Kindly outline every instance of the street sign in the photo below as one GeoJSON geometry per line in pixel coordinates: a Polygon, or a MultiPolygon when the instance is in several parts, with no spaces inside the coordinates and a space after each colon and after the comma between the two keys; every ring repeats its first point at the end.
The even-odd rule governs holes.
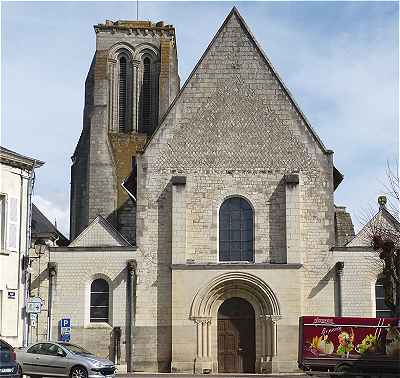
{"type": "Polygon", "coordinates": [[[31,327],[36,327],[37,323],[37,319],[38,317],[37,313],[30,313],[30,323],[31,327]]]}
{"type": "Polygon", "coordinates": [[[8,299],[16,299],[16,292],[12,291],[8,291],[8,299]]]}
{"type": "Polygon", "coordinates": [[[61,319],[61,328],[71,328],[71,319],[69,318],[65,318],[61,319]]]}
{"type": "Polygon", "coordinates": [[[61,341],[68,342],[70,341],[71,333],[71,319],[69,318],[64,318],[60,320],[60,333],[61,341]]]}
{"type": "Polygon", "coordinates": [[[40,313],[43,301],[42,300],[40,297],[32,297],[34,298],[30,298],[29,302],[27,303],[26,312],[29,313],[40,313]]]}

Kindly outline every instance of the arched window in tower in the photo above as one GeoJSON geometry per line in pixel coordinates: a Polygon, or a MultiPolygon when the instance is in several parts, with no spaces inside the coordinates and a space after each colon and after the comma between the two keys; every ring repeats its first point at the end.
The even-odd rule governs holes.
{"type": "Polygon", "coordinates": [[[219,212],[219,261],[245,261],[254,262],[254,255],[253,251],[254,247],[253,232],[253,210],[249,203],[244,199],[239,197],[233,197],[226,200],[222,205],[219,212]]]}
{"type": "Polygon", "coordinates": [[[123,132],[127,131],[128,127],[128,116],[127,112],[128,108],[128,85],[127,78],[128,80],[127,73],[127,60],[123,55],[119,60],[119,119],[119,132],[123,132]]]}
{"type": "Polygon", "coordinates": [[[151,63],[150,58],[146,57],[143,61],[143,82],[142,86],[143,90],[143,101],[142,110],[143,130],[148,133],[152,128],[152,120],[151,107],[152,109],[151,103],[152,99],[151,76],[151,63]]]}
{"type": "Polygon", "coordinates": [[[106,280],[102,279],[97,279],[92,282],[91,286],[90,297],[90,322],[103,322],[107,323],[109,320],[109,286],[106,280]]]}

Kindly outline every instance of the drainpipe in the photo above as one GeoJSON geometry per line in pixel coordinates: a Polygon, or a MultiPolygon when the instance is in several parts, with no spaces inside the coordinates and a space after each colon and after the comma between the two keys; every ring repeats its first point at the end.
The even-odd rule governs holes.
{"type": "MultiPolygon", "coordinates": [[[[25,262],[24,267],[23,275],[24,289],[24,315],[23,326],[24,330],[23,335],[23,345],[27,346],[29,342],[29,328],[28,315],[26,311],[28,301],[30,296],[29,289],[29,283],[30,275],[27,270],[29,263],[29,249],[31,245],[31,231],[32,209],[32,197],[34,188],[35,176],[35,167],[37,163],[35,159],[33,164],[28,177],[27,188],[27,195],[28,199],[27,204],[27,219],[26,236],[25,247],[23,253],[23,258],[25,262]]],[[[21,174],[21,195],[23,190],[23,177],[21,174]]],[[[20,211],[20,228],[22,224],[22,211],[20,211]]],[[[23,200],[22,195],[20,200],[22,205],[23,200]]],[[[21,237],[22,232],[20,232],[20,241],[21,237]]],[[[21,251],[21,243],[19,247],[21,251]]]]}
{"type": "Polygon", "coordinates": [[[343,316],[343,306],[342,302],[343,284],[342,279],[343,275],[344,263],[343,261],[340,261],[335,264],[335,268],[337,287],[337,316],[340,316],[339,317],[343,316]]]}
{"type": "Polygon", "coordinates": [[[136,271],[137,265],[135,260],[127,260],[127,270],[128,274],[127,279],[127,298],[128,318],[128,322],[126,326],[126,331],[127,349],[127,371],[132,373],[133,369],[133,349],[134,343],[133,330],[135,322],[136,308],[136,291],[137,275],[136,271]]]}
{"type": "Polygon", "coordinates": [[[47,269],[48,269],[49,281],[48,303],[48,309],[47,340],[51,342],[52,336],[52,313],[53,297],[53,293],[54,283],[57,272],[57,262],[53,262],[49,261],[47,269]]]}

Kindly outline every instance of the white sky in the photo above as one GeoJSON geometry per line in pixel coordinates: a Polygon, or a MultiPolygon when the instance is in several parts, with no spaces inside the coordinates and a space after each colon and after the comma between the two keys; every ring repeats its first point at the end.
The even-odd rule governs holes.
{"type": "MultiPolygon", "coordinates": [[[[313,127],[327,148],[334,150],[335,166],[346,176],[335,194],[335,204],[348,206],[356,227],[367,210],[375,205],[377,196],[382,193],[387,159],[393,162],[398,159],[399,125],[399,11],[397,2],[141,2],[139,4],[139,18],[171,23],[176,27],[181,81],[184,82],[234,4],[237,7],[313,127]]],[[[35,191],[35,203],[68,237],[69,217],[70,160],[82,128],[84,81],[95,49],[95,36],[93,25],[111,19],[136,19],[136,2],[1,2],[1,75],[1,145],[46,162],[37,172],[35,191]]]]}

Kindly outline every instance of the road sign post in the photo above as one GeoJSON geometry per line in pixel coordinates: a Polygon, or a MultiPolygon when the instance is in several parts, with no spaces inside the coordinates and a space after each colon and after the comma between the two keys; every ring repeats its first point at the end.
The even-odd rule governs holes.
{"type": "Polygon", "coordinates": [[[34,298],[30,298],[29,302],[27,303],[26,310],[27,313],[36,313],[36,314],[41,312],[43,301],[40,297],[32,297],[34,298]]]}
{"type": "Polygon", "coordinates": [[[59,321],[60,333],[60,340],[65,342],[69,342],[71,337],[71,319],[69,318],[64,318],[59,321]]]}

